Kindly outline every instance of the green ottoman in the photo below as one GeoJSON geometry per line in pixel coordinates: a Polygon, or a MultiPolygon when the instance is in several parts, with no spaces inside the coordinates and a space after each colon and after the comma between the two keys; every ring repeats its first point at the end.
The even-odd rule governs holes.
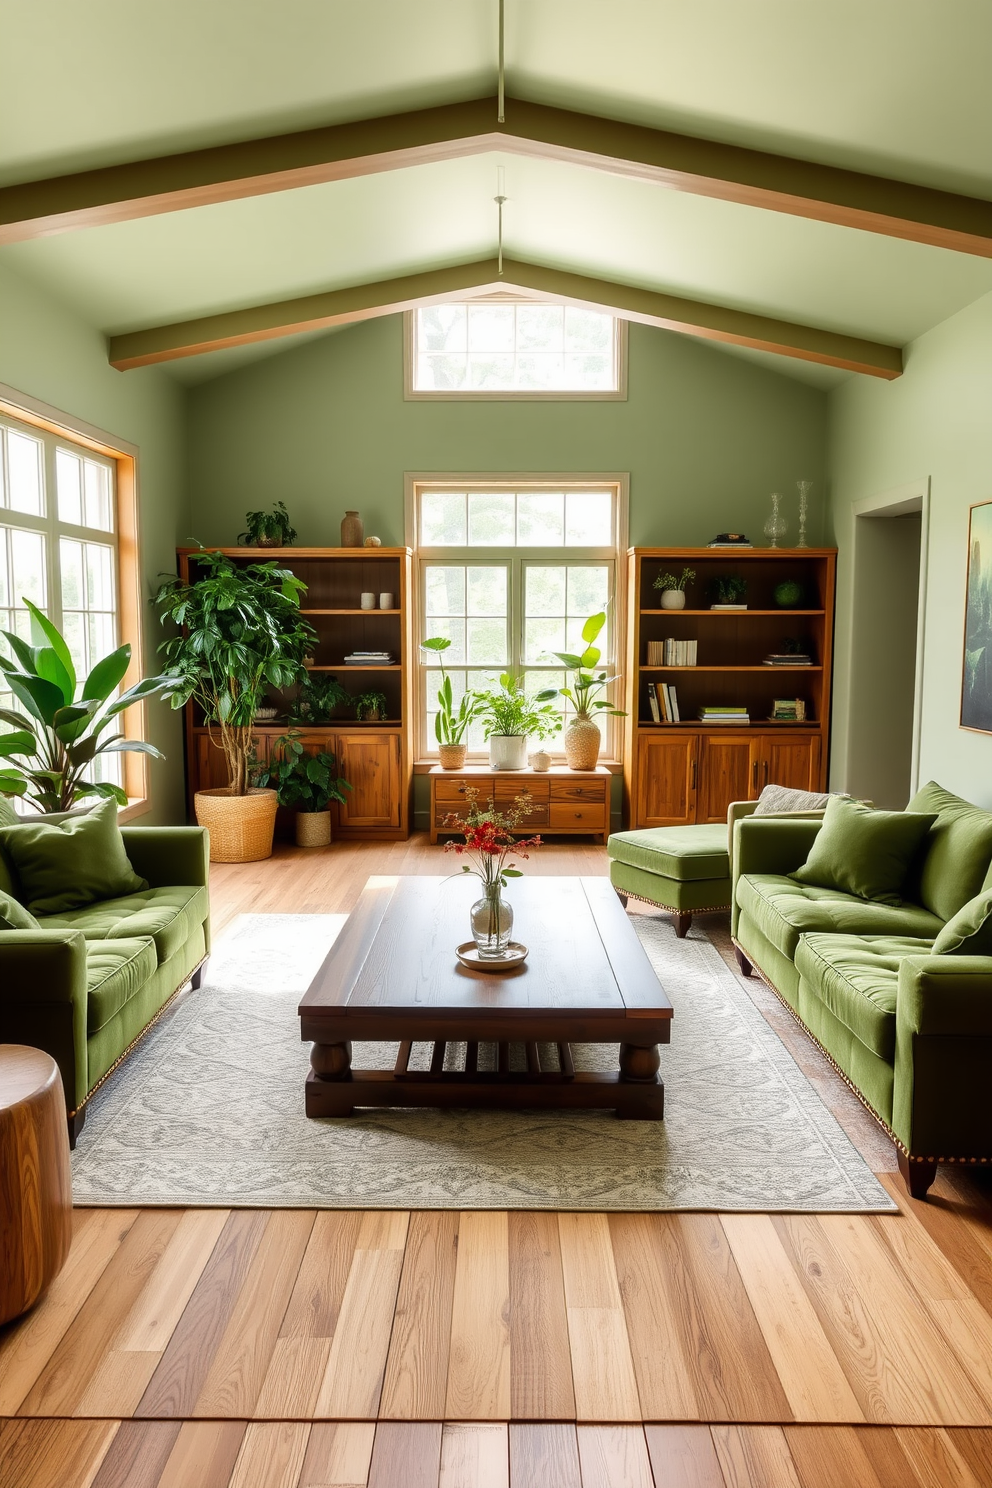
{"type": "Polygon", "coordinates": [[[611,834],[606,845],[610,863],[610,880],[624,905],[630,896],[670,910],[675,918],[676,933],[681,939],[686,935],[695,912],[730,908],[731,900],[731,879],[727,825],[718,823],[636,830],[611,834]]]}

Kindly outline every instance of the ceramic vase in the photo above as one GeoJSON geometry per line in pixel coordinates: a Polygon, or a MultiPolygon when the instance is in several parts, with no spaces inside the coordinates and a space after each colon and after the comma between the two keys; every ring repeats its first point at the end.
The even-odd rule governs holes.
{"type": "Polygon", "coordinates": [[[497,770],[524,770],[527,765],[527,737],[523,735],[491,735],[489,739],[489,750],[490,768],[497,770]]]}
{"type": "Polygon", "coordinates": [[[665,609],[675,610],[679,610],[685,607],[686,600],[684,591],[676,589],[665,589],[661,591],[660,606],[665,609]]]}
{"type": "Polygon", "coordinates": [[[563,746],[568,767],[574,770],[588,771],[595,768],[601,743],[601,733],[595,722],[590,717],[576,716],[566,727],[563,734],[563,746]]]}
{"type": "Polygon", "coordinates": [[[347,510],[341,524],[341,546],[345,548],[363,547],[364,543],[364,526],[357,510],[347,510]]]}

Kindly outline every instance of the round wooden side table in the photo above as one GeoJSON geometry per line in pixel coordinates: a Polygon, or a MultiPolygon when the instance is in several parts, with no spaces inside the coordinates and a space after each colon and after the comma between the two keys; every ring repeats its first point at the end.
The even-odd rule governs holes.
{"type": "Polygon", "coordinates": [[[0,1324],[20,1315],[36,1301],[59,1272],[69,1252],[72,1228],[72,1200],[65,1098],[58,1066],[46,1052],[22,1045],[0,1044],[0,1324]]]}

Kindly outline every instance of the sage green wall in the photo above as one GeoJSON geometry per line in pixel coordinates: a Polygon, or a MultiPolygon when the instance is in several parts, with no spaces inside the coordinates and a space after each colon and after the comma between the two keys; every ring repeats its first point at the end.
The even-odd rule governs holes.
{"type": "MultiPolygon", "coordinates": [[[[149,596],[160,572],[175,570],[174,548],[188,529],[188,495],[185,488],[185,392],[180,386],[156,368],[122,375],[109,367],[104,336],[32,283],[0,266],[0,381],[138,447],[139,513],[144,585],[149,596]]],[[[141,822],[164,823],[185,820],[182,736],[179,717],[157,700],[148,704],[146,736],[167,754],[165,762],[151,762],[152,811],[141,822]]],[[[148,610],[144,632],[145,670],[155,670],[160,626],[148,610]]]]}
{"type": "Polygon", "coordinates": [[[630,541],[637,545],[693,545],[707,542],[720,530],[742,528],[758,540],[773,488],[786,491],[786,509],[795,532],[795,479],[808,474],[816,483],[813,537],[818,537],[825,466],[827,397],[824,392],[694,340],[634,324],[630,326],[629,397],[623,402],[428,403],[403,401],[402,316],[367,322],[299,346],[194,388],[190,396],[190,478],[195,538],[208,543],[233,542],[248,508],[285,498],[303,543],[336,544],[344,507],[358,507],[367,530],[389,543],[403,543],[403,472],[511,472],[631,472],[630,541]]]}
{"type": "Polygon", "coordinates": [[[921,782],[933,778],[972,801],[992,808],[992,737],[959,729],[969,505],[992,500],[992,298],[990,294],[927,333],[907,348],[905,375],[890,384],[854,377],[831,394],[831,459],[832,487],[829,529],[840,549],[837,622],[838,664],[835,676],[835,740],[832,779],[838,789],[846,785],[845,737],[849,703],[849,669],[845,658],[858,637],[851,634],[851,597],[846,560],[852,538],[852,504],[930,478],[930,525],[928,545],[920,771],[921,782]]]}

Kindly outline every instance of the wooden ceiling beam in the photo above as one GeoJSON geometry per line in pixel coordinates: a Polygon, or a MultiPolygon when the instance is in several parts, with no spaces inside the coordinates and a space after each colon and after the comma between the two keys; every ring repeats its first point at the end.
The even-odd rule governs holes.
{"type": "Polygon", "coordinates": [[[128,163],[0,188],[0,244],[496,150],[561,161],[649,181],[669,188],[824,221],[981,256],[992,257],[992,202],[849,170],[508,98],[505,123],[497,124],[495,99],[482,99],[128,163]]]}
{"type": "Polygon", "coordinates": [[[505,258],[502,279],[495,258],[366,284],[113,336],[109,344],[109,361],[121,371],[261,341],[339,326],[435,302],[491,292],[522,293],[605,310],[653,326],[885,378],[897,378],[903,369],[901,349],[810,326],[505,258]]]}

